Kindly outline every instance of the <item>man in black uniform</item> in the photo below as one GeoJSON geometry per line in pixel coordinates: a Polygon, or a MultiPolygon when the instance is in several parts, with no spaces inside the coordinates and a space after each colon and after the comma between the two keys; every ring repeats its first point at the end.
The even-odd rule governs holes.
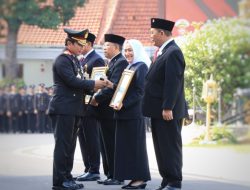
{"type": "Polygon", "coordinates": [[[12,129],[13,133],[19,132],[19,117],[21,114],[21,96],[16,90],[16,86],[15,84],[11,84],[10,88],[10,92],[7,97],[7,115],[9,118],[10,128],[12,129]]]}
{"type": "Polygon", "coordinates": [[[1,108],[2,116],[1,114],[2,119],[2,123],[3,131],[4,132],[8,133],[10,129],[9,130],[10,125],[9,122],[9,118],[7,114],[8,108],[8,101],[9,89],[9,85],[7,85],[3,87],[3,91],[1,97],[1,102],[2,102],[0,106],[1,108]]]}
{"type": "Polygon", "coordinates": [[[21,114],[19,117],[19,128],[21,133],[27,133],[27,116],[25,112],[26,100],[26,87],[24,86],[20,87],[19,86],[19,91],[21,102],[20,108],[21,114]]]}
{"type": "Polygon", "coordinates": [[[30,85],[27,90],[26,99],[25,114],[26,112],[27,118],[27,127],[28,131],[30,131],[32,133],[36,132],[36,122],[35,105],[35,95],[34,90],[35,86],[34,85],[30,85]]]}
{"type": "Polygon", "coordinates": [[[49,105],[49,113],[52,121],[52,125],[54,132],[55,143],[53,169],[53,185],[52,189],[57,190],[69,190],[82,189],[83,185],[75,182],[71,173],[73,167],[74,155],[76,143],[77,133],[83,112],[84,108],[83,107],[84,92],[96,90],[104,87],[107,81],[95,80],[97,81],[83,79],[83,72],[76,56],[80,55],[82,48],[85,44],[88,33],[88,30],[76,31],[68,29],[64,29],[68,36],[65,41],[66,50],[57,57],[53,65],[54,94],[49,105]]]}
{"type": "Polygon", "coordinates": [[[176,190],[181,188],[182,178],[182,141],[181,137],[182,121],[186,114],[184,92],[184,77],[185,61],[182,52],[173,40],[171,32],[174,26],[174,22],[162,19],[153,18],[151,21],[151,38],[155,46],[160,47],[155,61],[150,68],[146,76],[145,87],[145,91],[143,103],[143,111],[144,115],[151,118],[152,133],[156,157],[160,174],[163,177],[161,185],[158,190],[164,189],[165,190],[176,190]]]}
{"type": "Polygon", "coordinates": [[[45,84],[41,83],[40,85],[39,83],[38,91],[35,95],[35,112],[37,115],[37,127],[39,132],[42,133],[46,132],[46,112],[48,108],[49,98],[49,97],[45,89],[45,84]]]}
{"type": "MultiPolygon", "coordinates": [[[[52,124],[48,113],[49,109],[47,106],[46,115],[46,131],[50,133],[54,132],[53,131],[52,126],[52,124]]],[[[53,87],[49,87],[47,88],[47,92],[48,96],[50,102],[53,96],[53,87]]]]}
{"type": "Polygon", "coordinates": [[[4,106],[5,106],[4,98],[3,93],[4,95],[3,90],[3,89],[4,88],[0,87],[0,132],[4,132],[4,127],[3,122],[4,124],[3,119],[4,121],[4,115],[5,111],[3,110],[5,110],[4,106]]]}
{"type": "MultiPolygon", "coordinates": [[[[113,178],[114,168],[114,155],[115,137],[115,133],[116,123],[114,119],[114,113],[113,109],[109,106],[110,102],[115,91],[115,89],[108,88],[104,88],[97,94],[94,97],[91,101],[91,104],[99,107],[98,111],[100,111],[101,132],[103,139],[104,146],[107,163],[108,169],[108,174],[107,179],[103,181],[99,179],[98,183],[106,185],[120,185],[124,183],[123,181],[119,181],[113,178]]],[[[122,46],[125,40],[124,37],[112,34],[105,34],[104,54],[106,58],[110,59],[109,68],[106,75],[109,80],[116,85],[117,85],[124,69],[127,67],[128,63],[124,56],[121,54],[122,46]]]]}
{"type": "MultiPolygon", "coordinates": [[[[83,160],[85,168],[83,175],[77,177],[77,181],[94,181],[100,179],[100,175],[99,171],[100,165],[100,124],[97,118],[98,117],[96,107],[86,104],[86,110],[84,114],[83,121],[78,134],[79,141],[83,160]]],[[[82,67],[85,68],[85,72],[91,77],[93,67],[98,67],[105,66],[104,60],[102,58],[93,48],[94,42],[96,38],[95,34],[89,33],[87,38],[87,42],[83,48],[82,52],[83,56],[83,60],[81,63],[82,67]]]]}

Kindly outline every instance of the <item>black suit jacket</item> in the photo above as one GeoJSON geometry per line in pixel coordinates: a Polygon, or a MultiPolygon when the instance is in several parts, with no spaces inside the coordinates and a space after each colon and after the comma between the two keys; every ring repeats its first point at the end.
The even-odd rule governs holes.
{"type": "Polygon", "coordinates": [[[168,109],[173,111],[173,115],[174,119],[180,119],[185,117],[186,113],[184,93],[184,79],[185,61],[182,52],[175,42],[171,40],[171,42],[167,44],[163,50],[161,55],[158,56],[155,62],[151,66],[147,74],[145,82],[145,94],[143,100],[143,112],[145,116],[153,118],[157,118],[162,119],[162,113],[163,109],[168,109]]]}
{"type": "MultiPolygon", "coordinates": [[[[114,89],[106,88],[104,88],[96,95],[95,96],[96,101],[99,103],[98,107],[100,108],[98,109],[100,118],[107,119],[113,119],[114,117],[114,112],[112,108],[110,107],[109,106],[110,102],[115,91],[114,89]]],[[[120,53],[114,57],[110,62],[109,64],[109,68],[106,74],[108,79],[109,80],[115,84],[117,85],[121,77],[123,70],[127,67],[128,63],[124,56],[120,53]]]]}
{"type": "MultiPolygon", "coordinates": [[[[89,75],[89,77],[91,77],[92,71],[94,67],[101,67],[105,66],[105,62],[104,61],[100,55],[96,53],[96,51],[94,50],[87,56],[81,64],[83,66],[87,65],[87,71],[86,71],[89,75]]],[[[84,113],[84,116],[89,116],[87,117],[94,116],[98,117],[97,107],[90,105],[86,105],[86,109],[84,113]]]]}
{"type": "Polygon", "coordinates": [[[67,115],[82,116],[84,108],[83,109],[84,103],[84,91],[89,91],[93,90],[95,82],[92,80],[83,80],[83,74],[79,63],[76,57],[72,55],[60,54],[53,65],[54,94],[50,102],[49,107],[49,114],[62,114],[67,115]]]}
{"type": "Polygon", "coordinates": [[[88,65],[87,66],[87,71],[86,71],[89,75],[90,78],[93,68],[94,67],[101,67],[105,66],[105,63],[101,56],[99,54],[98,55],[94,49],[84,60],[81,64],[82,64],[82,66],[88,65]]]}

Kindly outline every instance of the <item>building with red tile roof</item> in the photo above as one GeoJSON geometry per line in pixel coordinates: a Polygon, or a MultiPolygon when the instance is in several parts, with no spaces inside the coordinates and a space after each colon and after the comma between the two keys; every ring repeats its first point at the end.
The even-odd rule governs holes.
{"type": "MultiPolygon", "coordinates": [[[[231,17],[237,15],[237,2],[240,0],[220,0],[219,2],[216,0],[198,0],[200,1],[192,0],[142,0],[87,0],[83,7],[77,8],[75,15],[66,26],[60,25],[57,30],[49,29],[42,29],[36,26],[31,26],[23,24],[20,29],[18,36],[18,44],[33,45],[47,45],[51,46],[58,45],[63,45],[65,34],[62,29],[66,27],[77,29],[89,28],[91,32],[97,35],[96,43],[101,44],[103,40],[103,35],[106,33],[115,33],[123,36],[127,38],[133,38],[141,40],[143,44],[149,46],[151,45],[149,37],[150,22],[150,18],[155,17],[165,18],[176,21],[179,19],[185,19],[190,22],[195,21],[200,21],[204,22],[208,19],[222,17],[222,16],[231,17]],[[161,13],[160,10],[164,10],[161,13]]],[[[5,42],[5,38],[0,40],[2,44],[5,42]]],[[[47,2],[51,4],[52,0],[47,2]]],[[[174,34],[178,34],[175,30],[174,34]]]]}
{"type": "MultiPolygon", "coordinates": [[[[165,18],[175,21],[183,19],[190,23],[194,21],[199,22],[205,22],[206,20],[221,17],[232,17],[237,15],[238,5],[239,0],[151,0],[87,0],[83,7],[78,7],[74,16],[66,26],[61,25],[56,29],[43,29],[36,26],[31,26],[23,24],[19,30],[17,42],[18,43],[17,54],[18,63],[21,65],[24,80],[28,84],[38,84],[42,82],[48,85],[52,85],[52,76],[51,67],[54,59],[62,50],[64,46],[64,40],[67,35],[63,32],[63,28],[70,28],[78,30],[87,28],[97,36],[96,41],[96,45],[101,45],[103,42],[104,33],[114,33],[123,36],[128,39],[134,38],[140,40],[147,48],[148,54],[153,54],[153,47],[151,47],[150,34],[150,18],[155,17],[165,18]]],[[[6,37],[1,37],[1,35],[6,35],[7,29],[0,31],[0,79],[4,76],[3,73],[4,68],[1,64],[1,60],[5,59],[4,49],[4,45],[6,41],[6,37]]],[[[180,34],[176,26],[173,32],[175,36],[180,34]]],[[[102,54],[102,50],[100,46],[96,46],[98,51],[102,54]]],[[[186,30],[194,30],[191,24],[186,30]]],[[[53,0],[48,0],[47,4],[53,4],[53,0]]],[[[0,21],[4,26],[3,21],[0,21]]]]}

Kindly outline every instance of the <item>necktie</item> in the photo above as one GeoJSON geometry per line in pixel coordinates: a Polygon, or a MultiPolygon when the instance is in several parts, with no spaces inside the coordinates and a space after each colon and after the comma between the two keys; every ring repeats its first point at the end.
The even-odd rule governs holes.
{"type": "Polygon", "coordinates": [[[152,63],[154,63],[158,55],[157,55],[159,51],[159,49],[158,47],[154,53],[153,59],[152,63]]]}
{"type": "Polygon", "coordinates": [[[83,57],[79,60],[81,66],[83,67],[85,64],[84,60],[86,59],[83,57]]]}

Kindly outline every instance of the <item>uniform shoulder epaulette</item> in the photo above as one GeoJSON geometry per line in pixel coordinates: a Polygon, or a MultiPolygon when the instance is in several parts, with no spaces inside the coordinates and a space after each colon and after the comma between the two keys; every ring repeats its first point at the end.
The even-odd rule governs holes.
{"type": "Polygon", "coordinates": [[[63,52],[63,54],[68,55],[72,55],[72,53],[70,51],[66,50],[63,52]]]}
{"type": "Polygon", "coordinates": [[[73,56],[72,58],[73,54],[67,50],[66,50],[60,55],[66,57],[67,58],[71,61],[73,61],[73,56]]]}

